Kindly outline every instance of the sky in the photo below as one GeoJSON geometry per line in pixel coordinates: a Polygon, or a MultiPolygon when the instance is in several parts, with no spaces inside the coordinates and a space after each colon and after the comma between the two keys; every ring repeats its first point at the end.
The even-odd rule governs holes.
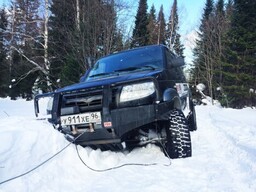
{"type": "Polygon", "coordinates": [[[8,4],[9,1],[10,3],[10,0],[0,0],[0,6],[2,6],[4,4],[8,4]]]}
{"type": "MultiPolygon", "coordinates": [[[[179,20],[180,26],[184,32],[189,31],[199,25],[200,20],[202,15],[202,11],[205,5],[206,0],[177,0],[179,20]]],[[[168,20],[173,2],[173,0],[149,0],[147,1],[148,5],[148,9],[150,9],[153,4],[154,4],[157,14],[160,9],[160,6],[163,5],[163,8],[165,16],[168,20]]]]}
{"type": "MultiPolygon", "coordinates": [[[[185,47],[184,54],[186,56],[185,59],[187,63],[192,63],[193,57],[192,50],[194,47],[195,43],[195,39],[197,35],[196,30],[199,27],[202,14],[204,6],[205,6],[206,0],[177,0],[180,30],[181,40],[185,47]]],[[[158,13],[160,9],[160,6],[163,5],[164,14],[166,19],[166,21],[169,17],[171,10],[173,2],[173,0],[147,0],[148,6],[149,11],[153,3],[156,9],[156,13],[158,13]]]]}

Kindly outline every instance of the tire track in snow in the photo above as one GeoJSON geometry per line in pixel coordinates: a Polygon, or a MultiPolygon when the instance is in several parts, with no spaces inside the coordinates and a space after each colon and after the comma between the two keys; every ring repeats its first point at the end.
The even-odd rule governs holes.
{"type": "MultiPolygon", "coordinates": [[[[223,183],[222,190],[226,185],[229,190],[231,185],[234,191],[254,191],[256,187],[251,178],[254,177],[256,171],[254,157],[251,157],[249,153],[241,148],[237,143],[237,138],[232,137],[227,131],[230,131],[229,127],[230,123],[232,125],[232,120],[226,118],[224,122],[222,116],[225,114],[217,114],[212,108],[204,107],[202,112],[200,111],[201,114],[198,120],[200,132],[202,132],[202,140],[200,145],[204,145],[198,147],[206,153],[208,153],[209,162],[210,166],[206,165],[206,171],[211,172],[208,179],[212,180],[208,187],[216,185],[215,188],[219,184],[221,179],[227,183],[223,183]],[[215,165],[216,170],[212,169],[215,165]]],[[[239,126],[238,130],[242,130],[244,128],[239,126]]],[[[216,111],[219,112],[220,108],[216,111]]],[[[238,137],[239,131],[236,136],[238,137]]]]}
{"type": "MultiPolygon", "coordinates": [[[[224,139],[225,147],[226,145],[228,150],[226,155],[232,160],[230,162],[226,162],[226,166],[230,168],[230,169],[234,171],[233,176],[236,171],[239,174],[235,174],[234,180],[235,178],[234,185],[235,185],[240,182],[242,182],[250,178],[250,180],[254,177],[254,181],[256,181],[256,177],[254,176],[256,171],[256,163],[255,165],[256,160],[255,156],[250,155],[253,153],[248,153],[248,150],[246,150],[247,146],[239,144],[239,136],[243,134],[243,130],[249,127],[247,125],[243,123],[242,124],[239,120],[229,119],[225,119],[219,114],[214,114],[213,116],[211,111],[210,114],[210,118],[212,122],[212,124],[216,124],[215,126],[216,130],[217,128],[218,134],[224,139]],[[232,136],[231,132],[235,133],[237,137],[232,136]]],[[[256,190],[256,184],[252,182],[250,182],[250,186],[248,186],[248,190],[256,190]]],[[[241,191],[247,189],[245,188],[241,188],[241,191]]],[[[254,154],[256,154],[256,149],[254,149],[254,154]]],[[[246,137],[249,138],[251,137],[246,137]]]]}

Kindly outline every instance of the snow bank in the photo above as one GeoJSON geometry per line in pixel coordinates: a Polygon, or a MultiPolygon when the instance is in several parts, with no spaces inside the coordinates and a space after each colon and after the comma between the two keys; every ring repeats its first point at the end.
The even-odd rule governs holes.
{"type": "MultiPolygon", "coordinates": [[[[193,153],[193,157],[184,159],[171,160],[171,165],[167,166],[170,162],[163,154],[160,148],[152,144],[142,148],[138,148],[129,153],[94,150],[87,148],[77,147],[83,160],[91,167],[95,169],[106,169],[128,163],[158,163],[153,166],[128,166],[105,172],[95,172],[85,167],[79,159],[74,144],[70,145],[60,154],[36,170],[22,177],[0,185],[0,192],[7,192],[20,191],[29,192],[84,191],[105,191],[118,192],[123,191],[127,192],[144,191],[152,192],[157,191],[165,192],[178,191],[256,191],[256,119],[256,110],[247,108],[242,110],[227,109],[211,106],[198,106],[196,109],[198,121],[198,131],[191,133],[193,153]]],[[[27,102],[23,100],[11,101],[7,99],[0,99],[0,182],[23,173],[36,166],[69,144],[59,132],[54,129],[47,121],[38,120],[34,117],[33,102],[27,102]]]]}

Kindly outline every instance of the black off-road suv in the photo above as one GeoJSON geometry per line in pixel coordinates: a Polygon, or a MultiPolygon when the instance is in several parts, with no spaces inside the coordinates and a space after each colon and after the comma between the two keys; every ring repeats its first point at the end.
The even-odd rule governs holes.
{"type": "Polygon", "coordinates": [[[81,79],[79,83],[59,89],[51,93],[43,94],[35,96],[35,112],[37,116],[39,112],[38,100],[43,97],[50,97],[48,112],[52,116],[48,119],[56,128],[64,134],[68,140],[80,145],[104,149],[120,149],[152,143],[162,146],[166,155],[172,158],[179,158],[191,156],[191,146],[190,131],[197,130],[195,111],[191,96],[191,92],[184,76],[182,68],[184,64],[184,60],[179,58],[163,45],[153,45],[133,49],[116,53],[99,59],[94,65],[81,79]]]}

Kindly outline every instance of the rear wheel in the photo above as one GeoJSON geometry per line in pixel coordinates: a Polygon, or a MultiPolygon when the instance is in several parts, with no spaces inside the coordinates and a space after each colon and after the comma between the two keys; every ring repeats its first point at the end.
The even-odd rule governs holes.
{"type": "Polygon", "coordinates": [[[189,127],[186,119],[182,111],[177,109],[175,109],[170,112],[169,121],[166,128],[167,139],[166,146],[166,151],[167,155],[171,158],[181,158],[190,157],[192,153],[191,152],[191,141],[189,127]]]}

